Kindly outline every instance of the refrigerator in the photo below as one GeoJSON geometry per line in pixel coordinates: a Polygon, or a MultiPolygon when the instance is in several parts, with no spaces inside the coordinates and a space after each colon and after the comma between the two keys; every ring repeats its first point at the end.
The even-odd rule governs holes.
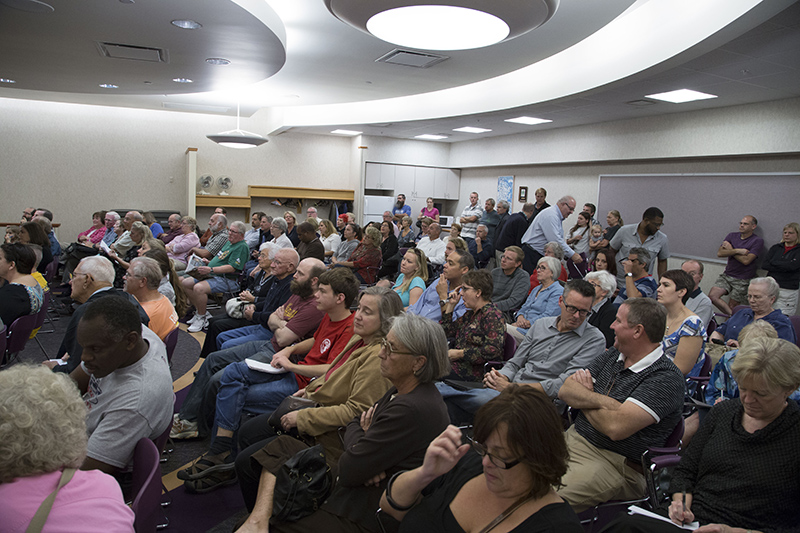
{"type": "Polygon", "coordinates": [[[386,211],[391,211],[395,203],[395,196],[364,196],[364,200],[363,219],[361,223],[362,227],[368,223],[374,221],[381,222],[383,219],[383,213],[386,211]]]}

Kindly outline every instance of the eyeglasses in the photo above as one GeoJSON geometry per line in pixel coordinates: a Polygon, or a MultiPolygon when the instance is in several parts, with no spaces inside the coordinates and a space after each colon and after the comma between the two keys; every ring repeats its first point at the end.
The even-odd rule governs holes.
{"type": "Polygon", "coordinates": [[[581,309],[571,305],[564,304],[565,309],[569,315],[573,315],[578,313],[581,318],[586,317],[592,310],[581,309]]]}
{"type": "Polygon", "coordinates": [[[542,271],[547,270],[547,267],[544,265],[538,265],[536,268],[537,271],[541,270],[542,271]]]}
{"type": "Polygon", "coordinates": [[[588,280],[588,284],[589,282],[594,288],[600,287],[600,284],[594,281],[590,280],[588,280]]]}
{"type": "Polygon", "coordinates": [[[69,278],[71,282],[75,277],[80,276],[86,276],[86,277],[91,279],[91,275],[87,273],[79,272],[73,271],[75,272],[70,273],[69,278]]]}
{"type": "Polygon", "coordinates": [[[482,457],[488,456],[491,463],[496,467],[507,470],[512,468],[520,463],[519,459],[511,461],[506,461],[488,452],[488,449],[482,444],[470,437],[467,438],[472,447],[479,456],[482,457]]]}
{"type": "Polygon", "coordinates": [[[381,346],[388,356],[392,356],[393,354],[404,355],[417,355],[410,352],[404,352],[396,351],[391,345],[387,338],[383,338],[381,341],[381,346]]]}

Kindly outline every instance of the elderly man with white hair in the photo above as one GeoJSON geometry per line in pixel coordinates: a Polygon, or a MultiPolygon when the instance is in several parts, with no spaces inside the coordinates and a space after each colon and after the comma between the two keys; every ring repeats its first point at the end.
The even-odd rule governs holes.
{"type": "Polygon", "coordinates": [[[150,319],[149,328],[163,341],[177,327],[179,318],[173,306],[167,297],[160,293],[158,289],[161,279],[161,270],[157,261],[148,257],[137,257],[131,261],[129,268],[125,275],[124,291],[134,296],[147,313],[150,319]]]}
{"type": "Polygon", "coordinates": [[[207,327],[211,315],[206,309],[209,294],[220,292],[239,292],[239,285],[238,278],[249,256],[249,249],[243,237],[248,227],[241,221],[234,221],[228,230],[228,241],[217,255],[205,266],[196,267],[196,274],[206,278],[200,282],[190,276],[183,277],[182,283],[187,293],[188,298],[195,307],[196,312],[190,323],[189,332],[198,332],[207,327]]]}

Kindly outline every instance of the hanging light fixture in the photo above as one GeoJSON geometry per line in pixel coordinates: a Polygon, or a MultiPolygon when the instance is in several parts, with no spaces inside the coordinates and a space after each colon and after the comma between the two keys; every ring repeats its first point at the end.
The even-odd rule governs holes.
{"type": "Polygon", "coordinates": [[[365,0],[325,0],[326,6],[333,15],[354,28],[396,45],[425,50],[458,50],[480,48],[514,38],[542,25],[553,16],[559,6],[559,0],[525,0],[488,2],[484,0],[365,0]]]}
{"type": "Polygon", "coordinates": [[[248,132],[240,129],[240,106],[237,101],[237,129],[206,136],[207,138],[220,145],[231,148],[242,149],[253,148],[268,142],[268,139],[257,134],[248,132]]]}

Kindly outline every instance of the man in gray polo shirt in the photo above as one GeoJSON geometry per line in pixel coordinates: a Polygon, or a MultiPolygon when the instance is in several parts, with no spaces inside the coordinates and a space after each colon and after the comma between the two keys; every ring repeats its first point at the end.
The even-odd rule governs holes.
{"type": "Polygon", "coordinates": [[[575,371],[588,365],[605,350],[605,338],[599,330],[585,322],[594,301],[594,288],[587,280],[570,280],[565,286],[563,295],[559,299],[561,314],[557,317],[545,317],[535,321],[514,355],[500,371],[492,370],[484,376],[484,388],[461,391],[442,382],[437,383],[437,387],[445,400],[452,422],[458,424],[471,422],[474,415],[481,406],[496,396],[510,384],[522,384],[538,388],[553,399],[557,398],[558,392],[567,377],[575,371]]]}
{"type": "Polygon", "coordinates": [[[640,223],[622,226],[610,241],[609,246],[615,250],[617,259],[617,284],[619,289],[625,288],[626,273],[624,268],[623,261],[628,258],[628,254],[631,248],[642,247],[649,251],[652,258],[650,264],[646,265],[646,270],[653,276],[657,270],[659,278],[667,269],[667,260],[670,255],[667,236],[659,230],[663,225],[664,214],[658,207],[650,207],[644,212],[640,223]]]}

